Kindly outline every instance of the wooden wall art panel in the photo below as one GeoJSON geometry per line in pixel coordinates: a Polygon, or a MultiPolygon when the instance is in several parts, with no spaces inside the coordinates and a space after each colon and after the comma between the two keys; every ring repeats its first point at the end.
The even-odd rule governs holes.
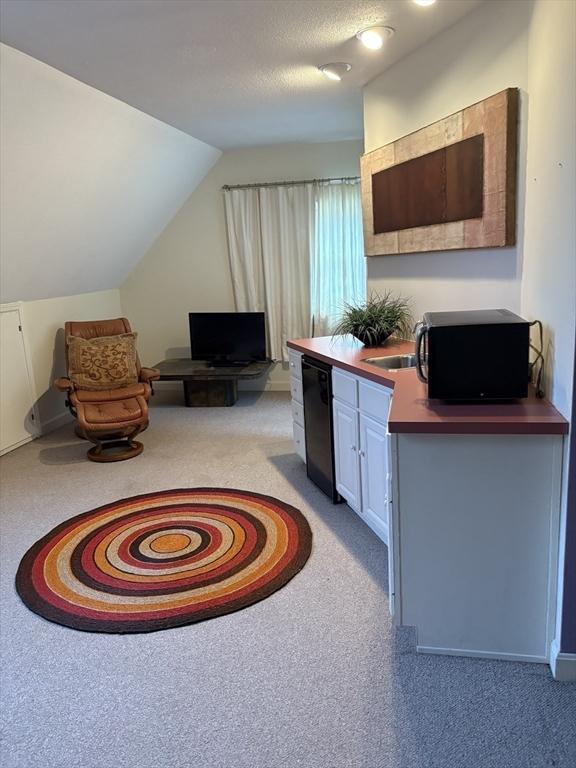
{"type": "Polygon", "coordinates": [[[511,246],[515,243],[518,89],[508,89],[361,157],[361,172],[365,251],[367,256],[444,250],[511,246]]]}

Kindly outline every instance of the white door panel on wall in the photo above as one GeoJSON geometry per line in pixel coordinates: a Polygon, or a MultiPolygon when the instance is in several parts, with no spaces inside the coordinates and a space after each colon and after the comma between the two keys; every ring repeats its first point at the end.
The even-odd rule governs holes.
{"type": "Polygon", "coordinates": [[[35,400],[31,374],[26,353],[20,310],[18,305],[4,305],[0,310],[0,454],[5,453],[30,440],[36,435],[34,405],[35,400]]]}

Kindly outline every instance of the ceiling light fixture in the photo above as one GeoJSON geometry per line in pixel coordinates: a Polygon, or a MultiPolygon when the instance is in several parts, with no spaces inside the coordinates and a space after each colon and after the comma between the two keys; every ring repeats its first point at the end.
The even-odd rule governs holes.
{"type": "Polygon", "coordinates": [[[343,76],[353,68],[349,63],[341,62],[335,62],[318,66],[319,71],[327,77],[328,79],[336,81],[341,81],[343,76]]]}
{"type": "Polygon", "coordinates": [[[436,0],[413,0],[414,3],[420,6],[425,7],[435,4],[436,0]]]}
{"type": "Polygon", "coordinates": [[[378,50],[382,48],[386,39],[392,36],[395,31],[393,28],[385,26],[376,26],[361,30],[356,35],[357,39],[366,47],[372,50],[378,50]]]}

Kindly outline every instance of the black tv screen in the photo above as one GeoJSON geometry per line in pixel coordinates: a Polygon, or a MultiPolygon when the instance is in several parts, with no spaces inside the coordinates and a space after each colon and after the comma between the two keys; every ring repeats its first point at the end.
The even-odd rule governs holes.
{"type": "Polygon", "coordinates": [[[191,358],[197,360],[237,363],[266,360],[265,321],[264,312],[195,312],[189,314],[189,321],[191,345],[191,358]]]}

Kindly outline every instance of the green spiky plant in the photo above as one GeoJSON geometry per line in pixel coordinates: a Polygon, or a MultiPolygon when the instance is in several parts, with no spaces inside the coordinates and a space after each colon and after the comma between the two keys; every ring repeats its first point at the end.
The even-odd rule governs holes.
{"type": "Polygon", "coordinates": [[[363,302],[345,304],[341,319],[334,330],[333,335],[350,334],[356,337],[366,346],[382,346],[387,338],[393,334],[406,338],[410,337],[411,327],[411,315],[408,300],[395,295],[390,290],[382,296],[372,293],[367,300],[363,302]]]}

